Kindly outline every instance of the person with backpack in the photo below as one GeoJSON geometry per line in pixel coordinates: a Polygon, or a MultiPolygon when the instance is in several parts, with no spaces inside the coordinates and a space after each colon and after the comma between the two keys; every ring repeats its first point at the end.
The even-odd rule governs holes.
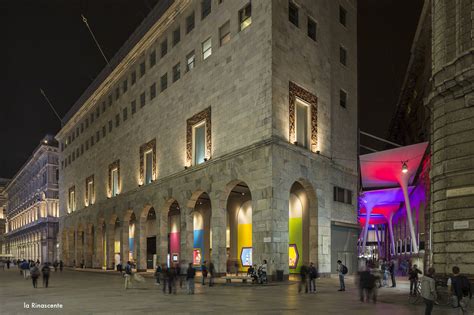
{"type": "Polygon", "coordinates": [[[453,276],[449,278],[447,283],[453,298],[453,307],[461,307],[463,314],[470,314],[469,312],[471,303],[472,295],[471,286],[469,280],[466,276],[460,274],[460,268],[456,266],[452,267],[453,276]]]}
{"type": "Polygon", "coordinates": [[[43,277],[43,287],[48,288],[49,283],[50,271],[50,267],[48,262],[45,262],[41,270],[43,277]]]}
{"type": "Polygon", "coordinates": [[[434,304],[435,299],[436,301],[436,290],[435,281],[433,278],[435,273],[435,269],[431,267],[431,268],[428,269],[428,273],[422,278],[421,292],[421,296],[422,296],[425,302],[426,307],[425,308],[425,315],[430,315],[432,311],[434,304]]]}
{"type": "Polygon", "coordinates": [[[309,272],[309,292],[312,293],[316,293],[316,279],[318,275],[318,271],[313,262],[310,263],[309,272]]]}
{"type": "Polygon", "coordinates": [[[189,263],[186,275],[186,279],[188,286],[188,294],[194,294],[194,286],[195,270],[192,263],[189,263]]]}
{"type": "Polygon", "coordinates": [[[156,280],[155,285],[160,285],[160,279],[162,271],[162,269],[159,263],[158,265],[157,263],[155,271],[154,276],[156,280]]]}
{"type": "Polygon", "coordinates": [[[34,265],[31,269],[30,272],[32,280],[33,287],[36,288],[37,288],[37,282],[38,278],[40,275],[40,271],[38,267],[39,266],[34,265]]]}
{"type": "Polygon", "coordinates": [[[345,291],[345,283],[344,278],[348,271],[347,267],[344,264],[343,265],[341,260],[338,260],[337,263],[338,264],[337,271],[339,276],[340,288],[338,291],[345,291]]]}
{"type": "Polygon", "coordinates": [[[418,269],[416,264],[411,268],[410,269],[409,273],[410,289],[410,295],[416,295],[420,293],[418,291],[417,293],[418,275],[423,273],[418,269]]]}
{"type": "Polygon", "coordinates": [[[124,276],[125,280],[125,284],[124,285],[126,291],[129,287],[130,287],[132,279],[132,267],[130,261],[127,261],[127,263],[125,267],[125,272],[124,276]]]}

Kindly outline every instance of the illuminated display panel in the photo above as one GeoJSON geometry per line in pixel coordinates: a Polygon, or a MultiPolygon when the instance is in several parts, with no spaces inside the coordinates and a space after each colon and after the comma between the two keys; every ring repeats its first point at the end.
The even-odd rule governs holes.
{"type": "Polygon", "coordinates": [[[241,253],[240,257],[242,266],[247,267],[253,266],[252,265],[252,247],[243,247],[241,251],[241,253]]]}

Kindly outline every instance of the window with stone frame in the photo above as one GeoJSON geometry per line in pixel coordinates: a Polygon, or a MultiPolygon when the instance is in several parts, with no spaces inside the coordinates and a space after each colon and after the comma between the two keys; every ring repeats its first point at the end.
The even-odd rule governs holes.
{"type": "Polygon", "coordinates": [[[120,114],[116,114],[115,119],[115,126],[116,128],[119,127],[120,123],[120,114]]]}
{"type": "Polygon", "coordinates": [[[201,3],[201,18],[202,20],[206,18],[211,12],[211,4],[212,0],[202,0],[201,3]]]}
{"type": "Polygon", "coordinates": [[[122,89],[123,93],[127,92],[128,88],[128,81],[126,78],[122,83],[122,89]]]}
{"type": "Polygon", "coordinates": [[[288,17],[290,22],[296,26],[297,28],[299,25],[299,9],[297,5],[291,0],[289,0],[288,4],[289,8],[289,15],[288,17]]]}
{"type": "Polygon", "coordinates": [[[113,98],[111,93],[108,97],[108,106],[111,107],[113,103],[113,98]]]}
{"type": "Polygon", "coordinates": [[[92,176],[87,177],[85,182],[86,186],[85,188],[86,194],[85,199],[86,207],[95,203],[95,199],[94,180],[94,175],[90,175],[92,176]]]}
{"type": "Polygon", "coordinates": [[[186,21],[186,34],[187,34],[193,30],[195,26],[195,13],[194,11],[189,15],[187,16],[186,21]]]}
{"type": "Polygon", "coordinates": [[[339,22],[344,26],[346,26],[347,20],[347,12],[345,8],[341,6],[339,6],[339,22]]]}
{"type": "Polygon", "coordinates": [[[289,86],[289,136],[290,142],[307,148],[312,152],[316,152],[317,148],[317,97],[305,89],[290,81],[289,86]],[[301,122],[298,129],[298,119],[301,122]],[[300,141],[307,142],[302,144],[300,141]]]}
{"type": "Polygon", "coordinates": [[[136,72],[134,69],[131,73],[131,85],[134,85],[136,82],[136,72]]]}
{"type": "Polygon", "coordinates": [[[202,43],[202,52],[203,60],[205,60],[211,56],[212,54],[212,44],[211,37],[210,37],[202,43]]]}
{"type": "Polygon", "coordinates": [[[108,176],[108,195],[109,197],[113,197],[117,196],[120,192],[121,183],[120,178],[120,160],[115,161],[109,165],[108,176]]]}
{"type": "Polygon", "coordinates": [[[339,102],[341,107],[346,108],[347,106],[347,94],[344,90],[340,89],[339,98],[339,102]]]}
{"type": "Polygon", "coordinates": [[[194,68],[195,66],[195,53],[193,49],[186,57],[186,72],[188,72],[194,68]]]}
{"type": "Polygon", "coordinates": [[[175,82],[180,79],[180,72],[181,74],[180,67],[180,62],[178,62],[175,66],[174,65],[172,69],[173,75],[173,82],[175,82]]]}
{"type": "Polygon", "coordinates": [[[69,188],[68,193],[68,213],[72,213],[72,212],[76,211],[76,207],[75,190],[75,186],[73,186],[69,188]]]}
{"type": "Polygon", "coordinates": [[[156,139],[152,139],[151,141],[140,146],[140,152],[139,150],[140,158],[140,185],[149,184],[156,179],[157,172],[156,171],[156,139]]]}
{"type": "Polygon", "coordinates": [[[102,137],[104,138],[106,135],[106,128],[105,124],[102,128],[102,137]]]}
{"type": "Polygon", "coordinates": [[[141,62],[143,63],[140,63],[140,68],[139,66],[140,72],[140,78],[144,76],[146,72],[146,67],[145,62],[141,62]]]}
{"type": "Polygon", "coordinates": [[[153,100],[156,96],[156,83],[153,83],[150,87],[150,100],[153,100]]]}
{"type": "Polygon", "coordinates": [[[124,109],[123,107],[122,113],[123,121],[125,122],[128,118],[128,109],[126,106],[124,109]]]}
{"type": "Polygon", "coordinates": [[[154,50],[150,53],[149,58],[150,69],[152,67],[156,64],[156,51],[154,50]]]}
{"type": "Polygon", "coordinates": [[[308,37],[315,41],[316,41],[317,35],[317,24],[312,18],[308,17],[307,26],[307,33],[308,37]]]}
{"type": "Polygon", "coordinates": [[[173,47],[175,46],[179,43],[181,38],[180,37],[180,26],[178,26],[173,32],[173,47]]]}
{"type": "Polygon", "coordinates": [[[229,42],[231,38],[230,31],[230,21],[227,21],[219,28],[219,32],[220,46],[222,46],[229,42]]]}
{"type": "Polygon", "coordinates": [[[160,80],[161,86],[161,91],[162,93],[165,89],[166,91],[167,85],[167,73],[163,74],[165,75],[162,75],[160,80]]]}
{"type": "Polygon", "coordinates": [[[113,127],[113,123],[112,120],[109,120],[108,124],[109,126],[109,133],[112,132],[113,127]]]}
{"type": "Polygon", "coordinates": [[[186,150],[187,166],[199,164],[206,161],[210,158],[212,145],[211,140],[211,108],[209,107],[187,120],[186,150]]]}
{"type": "Polygon", "coordinates": [[[140,107],[144,107],[146,103],[146,96],[145,92],[144,92],[140,94],[140,107]]]}
{"type": "Polygon", "coordinates": [[[131,111],[132,115],[136,113],[136,100],[133,100],[131,103],[131,111]]]}
{"type": "Polygon", "coordinates": [[[168,49],[167,38],[166,38],[162,41],[161,46],[161,58],[163,58],[167,53],[168,49]]]}
{"type": "Polygon", "coordinates": [[[251,2],[249,2],[246,6],[239,11],[239,30],[241,31],[248,27],[252,22],[252,13],[251,15],[252,9],[251,2]]]}
{"type": "Polygon", "coordinates": [[[340,63],[345,66],[347,65],[347,51],[344,47],[340,46],[339,53],[340,59],[340,63]]]}
{"type": "Polygon", "coordinates": [[[106,109],[106,103],[104,100],[102,103],[102,113],[105,113],[106,109]]]}
{"type": "Polygon", "coordinates": [[[120,97],[120,88],[117,86],[115,90],[115,98],[117,101],[120,97]]]}

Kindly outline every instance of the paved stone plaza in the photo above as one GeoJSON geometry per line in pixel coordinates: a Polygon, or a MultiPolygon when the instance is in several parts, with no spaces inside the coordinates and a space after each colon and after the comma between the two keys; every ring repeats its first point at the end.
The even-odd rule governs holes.
{"type": "MultiPolygon", "coordinates": [[[[384,314],[423,314],[424,305],[409,305],[407,297],[407,283],[402,281],[396,289],[386,288],[379,290],[379,301],[377,305],[358,302],[358,293],[353,283],[353,278],[347,279],[347,292],[337,292],[338,279],[318,279],[319,292],[315,295],[297,293],[297,282],[289,282],[264,286],[232,284],[233,285],[218,284],[211,288],[196,284],[196,295],[188,296],[183,289],[176,296],[163,295],[161,288],[154,285],[152,278],[146,278],[146,282],[138,287],[124,291],[122,277],[111,272],[65,271],[61,273],[52,273],[49,289],[43,289],[39,280],[39,288],[34,289],[31,284],[31,280],[24,280],[16,269],[5,271],[0,271],[0,314],[40,314],[44,313],[81,314],[116,314],[159,313],[164,312],[176,314],[205,313],[223,314],[246,313],[291,314],[301,313],[324,314],[384,314]],[[63,303],[63,309],[44,310],[36,309],[24,309],[24,303],[63,303]]],[[[458,314],[455,309],[435,307],[433,314],[458,314]]]]}

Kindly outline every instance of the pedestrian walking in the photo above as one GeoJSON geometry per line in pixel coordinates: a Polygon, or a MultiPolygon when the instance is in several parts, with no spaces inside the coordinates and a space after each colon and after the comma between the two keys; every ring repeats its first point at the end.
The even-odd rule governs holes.
{"type": "Polygon", "coordinates": [[[176,294],[177,293],[176,286],[177,275],[176,270],[176,268],[173,264],[168,270],[168,284],[169,294],[174,293],[172,294],[176,294]]]}
{"type": "Polygon", "coordinates": [[[60,260],[59,263],[60,272],[64,271],[63,270],[63,265],[64,265],[62,260],[60,260]]]}
{"type": "Polygon", "coordinates": [[[124,285],[125,290],[126,290],[131,286],[132,280],[132,267],[130,261],[127,261],[127,263],[125,267],[125,271],[124,278],[125,278],[124,285]]]}
{"type": "Polygon", "coordinates": [[[309,272],[309,292],[312,293],[316,293],[316,279],[318,276],[318,271],[316,267],[313,262],[310,263],[309,272]]]}
{"type": "Polygon", "coordinates": [[[38,278],[40,275],[40,271],[38,267],[36,265],[32,267],[30,271],[31,275],[32,283],[34,288],[37,288],[37,282],[38,278]]]}
{"type": "Polygon", "coordinates": [[[390,287],[396,287],[395,272],[395,264],[393,260],[390,263],[389,267],[389,271],[391,276],[392,286],[390,287]]]}
{"type": "Polygon", "coordinates": [[[212,261],[210,261],[209,264],[209,270],[210,276],[209,285],[210,287],[214,285],[215,269],[214,265],[212,261]]]}
{"type": "Polygon", "coordinates": [[[58,261],[56,259],[53,263],[54,271],[57,272],[58,265],[58,261]]]}
{"type": "Polygon", "coordinates": [[[7,266],[7,269],[10,269],[10,266],[11,262],[9,258],[6,262],[7,266]]]}
{"type": "Polygon", "coordinates": [[[186,275],[186,279],[188,286],[188,294],[194,294],[194,289],[195,285],[194,281],[195,277],[195,270],[192,263],[189,263],[186,275]]]}
{"type": "Polygon", "coordinates": [[[166,294],[166,291],[169,285],[169,268],[164,264],[162,268],[161,276],[162,275],[163,294],[166,294]]]}
{"type": "Polygon", "coordinates": [[[160,285],[160,280],[162,269],[160,265],[161,264],[157,264],[156,266],[154,275],[156,280],[155,285],[160,285]]]}
{"type": "Polygon", "coordinates": [[[452,307],[460,307],[463,314],[473,314],[471,307],[472,293],[471,286],[469,280],[466,276],[460,274],[460,268],[456,266],[452,267],[453,276],[448,279],[448,286],[451,293],[452,299],[452,307]]]}
{"type": "Polygon", "coordinates": [[[301,292],[304,285],[305,291],[305,293],[308,293],[308,285],[307,281],[308,273],[308,269],[304,262],[300,268],[300,282],[298,286],[298,293],[302,293],[301,292]]]}
{"type": "Polygon", "coordinates": [[[260,266],[261,278],[261,284],[266,283],[267,283],[267,260],[264,259],[262,265],[260,266]]]}
{"type": "Polygon", "coordinates": [[[337,291],[345,291],[345,283],[344,278],[348,271],[347,267],[344,264],[343,265],[341,260],[338,260],[337,263],[338,265],[337,270],[339,277],[340,289],[337,291]]]}
{"type": "Polygon", "coordinates": [[[418,274],[422,274],[422,273],[418,268],[416,264],[414,264],[410,269],[408,273],[409,274],[410,288],[410,295],[415,295],[419,294],[417,286],[418,282],[418,274]]]}
{"type": "Polygon", "coordinates": [[[45,262],[41,270],[43,277],[43,287],[48,288],[49,283],[50,271],[50,267],[48,262],[45,262]]]}
{"type": "Polygon", "coordinates": [[[201,266],[202,280],[202,284],[204,287],[205,283],[208,273],[207,267],[206,265],[206,261],[203,261],[202,265],[201,266]]]}
{"type": "Polygon", "coordinates": [[[436,294],[435,281],[433,278],[435,273],[435,269],[431,267],[431,268],[428,269],[428,273],[422,278],[421,293],[422,296],[425,302],[426,307],[425,308],[425,315],[430,315],[432,311],[434,304],[435,299],[436,301],[436,294]]]}

